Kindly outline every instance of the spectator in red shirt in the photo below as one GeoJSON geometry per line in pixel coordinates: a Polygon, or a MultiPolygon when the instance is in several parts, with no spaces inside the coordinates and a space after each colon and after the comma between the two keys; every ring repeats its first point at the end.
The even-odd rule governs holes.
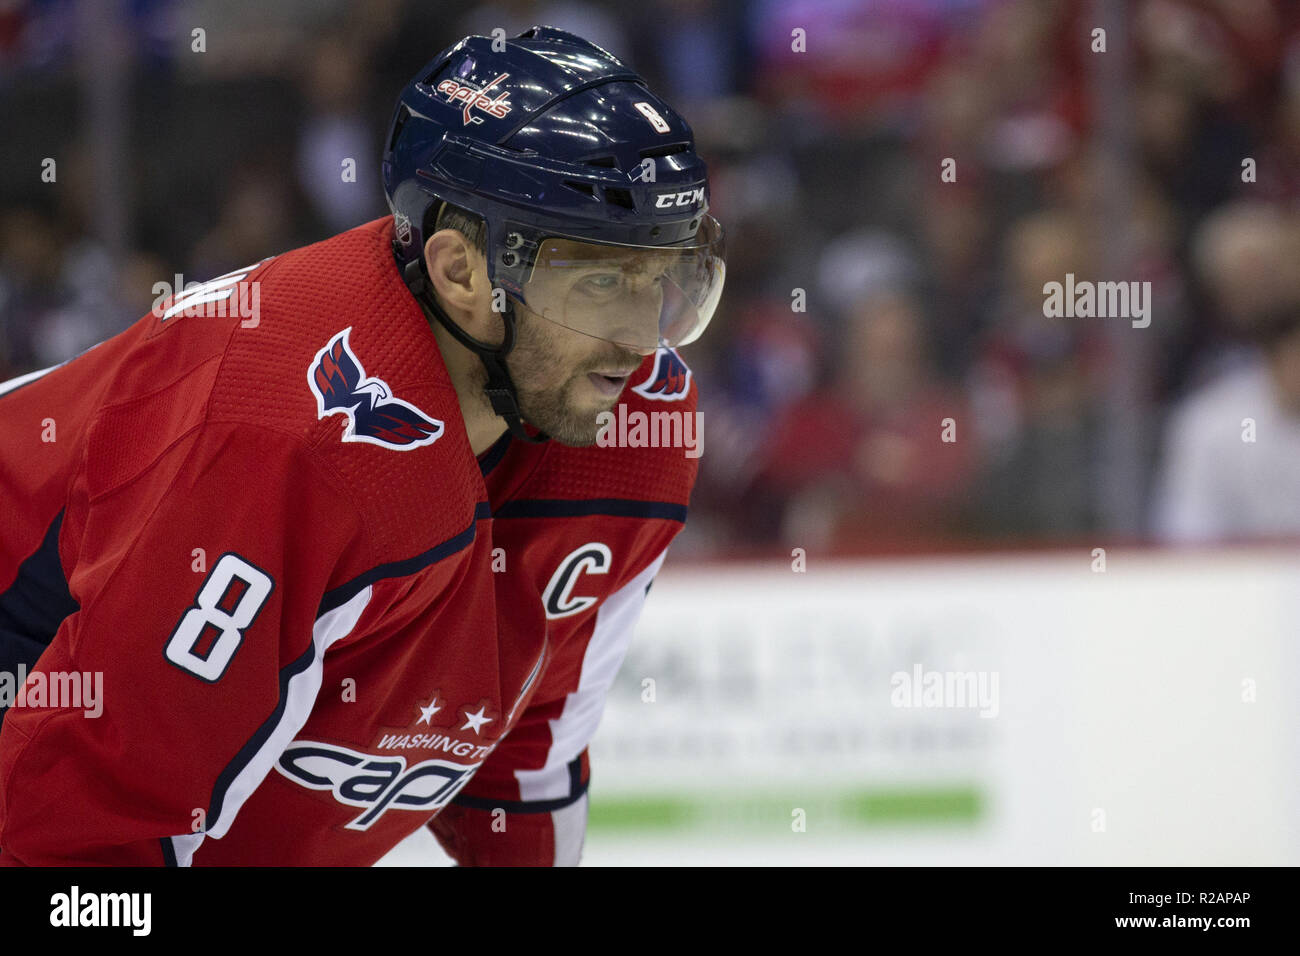
{"type": "Polygon", "coordinates": [[[781,537],[789,545],[851,551],[904,550],[937,546],[951,539],[960,521],[970,469],[968,422],[961,396],[936,378],[926,354],[924,320],[916,299],[899,289],[873,293],[849,310],[837,375],[831,386],[793,405],[775,421],[757,483],[781,508],[781,537]]]}

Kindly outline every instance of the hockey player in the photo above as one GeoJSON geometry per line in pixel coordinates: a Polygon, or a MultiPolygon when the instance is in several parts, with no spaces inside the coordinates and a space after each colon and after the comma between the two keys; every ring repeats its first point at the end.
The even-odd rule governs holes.
{"type": "Polygon", "coordinates": [[[539,26],[504,44],[470,36],[438,55],[401,94],[385,146],[382,177],[393,215],[263,261],[175,297],[122,333],[63,365],[0,384],[0,706],[0,862],[11,864],[370,864],[426,824],[460,864],[576,864],[586,831],[589,742],[650,585],[685,517],[697,461],[681,449],[597,444],[598,415],[615,407],[695,409],[695,383],[673,347],[693,341],[710,321],[724,282],[722,231],[707,212],[707,178],[688,124],[615,57],[572,34],[539,26]]]}

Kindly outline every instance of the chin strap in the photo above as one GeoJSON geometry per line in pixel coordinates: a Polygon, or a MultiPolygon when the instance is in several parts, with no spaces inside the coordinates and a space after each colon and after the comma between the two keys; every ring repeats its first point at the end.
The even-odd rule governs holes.
{"type": "Polygon", "coordinates": [[[448,317],[433,295],[422,260],[417,258],[404,267],[403,278],[417,299],[458,342],[477,355],[488,373],[485,391],[494,413],[506,421],[509,432],[514,438],[531,443],[545,443],[550,437],[541,431],[531,436],[526,430],[518,405],[516,390],[504,360],[514,346],[516,337],[516,318],[511,301],[506,296],[506,309],[503,314],[505,336],[501,346],[491,346],[471,336],[448,317]]]}

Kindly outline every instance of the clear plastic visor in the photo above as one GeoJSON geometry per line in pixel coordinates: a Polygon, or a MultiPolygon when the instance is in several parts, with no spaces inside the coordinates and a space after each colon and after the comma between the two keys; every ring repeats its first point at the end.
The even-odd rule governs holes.
{"type": "Polygon", "coordinates": [[[689,344],[701,335],[711,319],[723,289],[725,273],[725,251],[721,226],[706,214],[693,243],[687,246],[646,246],[605,244],[567,237],[544,238],[538,245],[534,265],[523,288],[523,303],[528,310],[570,330],[645,353],[661,348],[689,344]]]}

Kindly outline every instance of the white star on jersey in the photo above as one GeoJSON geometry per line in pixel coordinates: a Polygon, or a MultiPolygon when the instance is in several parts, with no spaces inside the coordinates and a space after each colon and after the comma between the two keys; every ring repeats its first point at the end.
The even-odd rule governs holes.
{"type": "Polygon", "coordinates": [[[479,710],[475,713],[471,713],[467,710],[463,712],[467,719],[467,723],[460,729],[473,729],[477,735],[480,731],[482,725],[493,720],[484,716],[485,706],[480,706],[479,710]]]}
{"type": "Polygon", "coordinates": [[[417,723],[422,723],[431,724],[431,719],[432,715],[438,712],[441,708],[436,705],[436,696],[427,707],[420,707],[417,705],[421,715],[417,723]]]}

